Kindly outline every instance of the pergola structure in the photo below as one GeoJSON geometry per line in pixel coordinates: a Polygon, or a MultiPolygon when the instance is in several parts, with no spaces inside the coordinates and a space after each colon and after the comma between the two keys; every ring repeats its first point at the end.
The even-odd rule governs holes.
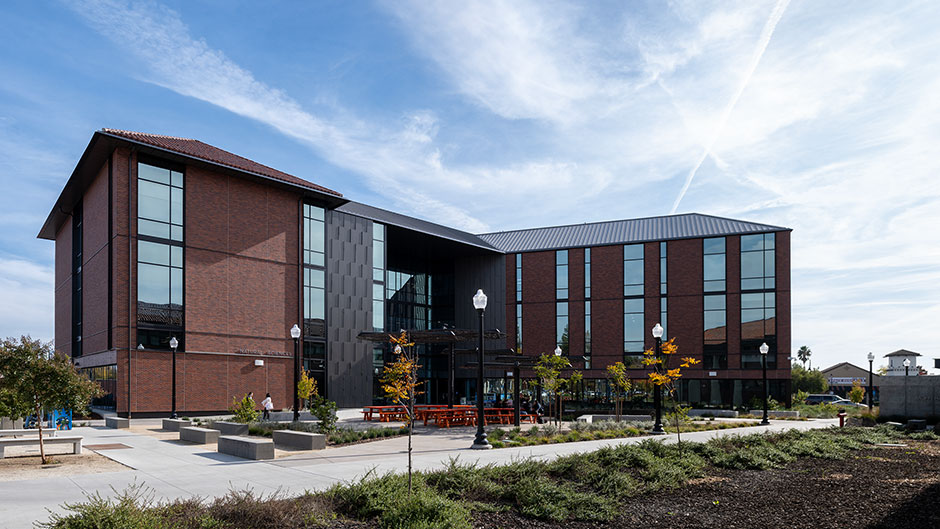
{"type": "MultiPolygon", "coordinates": [[[[478,331],[466,329],[457,329],[446,328],[442,329],[404,329],[398,332],[406,332],[410,340],[417,344],[449,344],[448,355],[448,390],[447,403],[449,408],[453,408],[455,389],[455,345],[459,342],[466,342],[478,338],[478,331]]],[[[380,343],[389,343],[389,337],[395,333],[381,332],[362,332],[358,334],[359,339],[380,343]]],[[[504,339],[506,335],[499,329],[484,331],[483,338],[490,340],[504,339]]],[[[482,387],[477,389],[482,392],[482,387]]]]}

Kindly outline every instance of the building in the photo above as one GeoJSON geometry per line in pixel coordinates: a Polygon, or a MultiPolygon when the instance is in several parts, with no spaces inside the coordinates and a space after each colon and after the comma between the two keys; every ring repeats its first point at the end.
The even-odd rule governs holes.
{"type": "MultiPolygon", "coordinates": [[[[869,390],[869,373],[868,369],[859,367],[847,362],[843,362],[821,370],[829,385],[829,391],[844,398],[848,398],[848,392],[852,389],[853,385],[856,381],[866,390],[866,397],[864,402],[867,402],[867,393],[869,390]]],[[[881,376],[876,373],[872,373],[872,388],[871,388],[873,400],[877,403],[881,376]]]]}
{"type": "Polygon", "coordinates": [[[923,356],[916,352],[900,349],[884,356],[888,361],[886,376],[918,376],[923,368],[917,364],[917,357],[923,356]],[[909,362],[907,370],[904,365],[905,361],[909,362]]]}
{"type": "MultiPolygon", "coordinates": [[[[761,394],[761,342],[771,346],[767,360],[771,394],[778,399],[789,398],[790,314],[790,229],[698,214],[677,215],[475,235],[348,200],[342,194],[195,140],[108,129],[96,131],[38,235],[56,243],[55,347],[110,391],[97,405],[113,407],[120,414],[165,414],[171,407],[172,338],[177,338],[177,407],[186,414],[225,410],[235,395],[271,393],[277,408],[291,403],[294,346],[288,329],[300,323],[302,361],[328,397],[342,406],[359,406],[381,398],[376,378],[389,353],[386,347],[359,338],[360,332],[408,329],[476,329],[478,318],[470,300],[479,287],[490,295],[484,321],[487,329],[504,329],[505,338],[488,342],[487,350],[539,355],[560,346],[585,377],[576,399],[586,406],[602,405],[610,398],[604,367],[624,360],[637,380],[645,378],[639,355],[654,344],[649,330],[660,321],[683,355],[702,359],[702,365],[685,371],[680,389],[683,398],[697,404],[744,405],[761,394]]],[[[420,345],[427,400],[441,401],[447,393],[448,360],[442,345],[420,345]]],[[[462,398],[475,396],[474,370],[458,360],[456,391],[462,398]]],[[[488,368],[486,393],[506,392],[505,371],[488,368]]]]}

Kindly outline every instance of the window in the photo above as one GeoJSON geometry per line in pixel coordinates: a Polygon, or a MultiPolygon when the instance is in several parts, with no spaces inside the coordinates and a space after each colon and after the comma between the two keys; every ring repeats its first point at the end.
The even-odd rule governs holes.
{"type": "Polygon", "coordinates": [[[169,169],[138,162],[138,235],[148,236],[175,241],[183,241],[183,173],[169,169]]]}
{"type": "Polygon", "coordinates": [[[624,353],[642,353],[644,350],[644,302],[643,298],[624,299],[624,353]]]}
{"type": "Polygon", "coordinates": [[[584,253],[584,258],[585,262],[584,267],[584,296],[586,300],[591,298],[591,248],[585,248],[584,253]]]}
{"type": "Polygon", "coordinates": [[[741,236],[741,291],[752,290],[770,290],[775,288],[775,234],[771,233],[741,236]]]}
{"type": "Polygon", "coordinates": [[[569,335],[568,302],[556,302],[556,343],[561,349],[563,355],[567,356],[569,352],[569,335]]]}
{"type": "Polygon", "coordinates": [[[644,249],[642,244],[624,245],[624,297],[644,295],[643,289],[644,277],[644,249]]]}
{"type": "Polygon", "coordinates": [[[304,264],[309,265],[323,267],[325,266],[325,209],[308,204],[304,204],[303,208],[304,212],[304,224],[303,228],[304,236],[304,264]]]}
{"type": "Polygon", "coordinates": [[[665,295],[667,292],[667,242],[660,242],[660,279],[661,287],[660,291],[661,295],[665,295]]]}
{"type": "Polygon", "coordinates": [[[83,221],[83,214],[81,202],[74,209],[72,215],[72,326],[71,354],[74,358],[82,355],[82,340],[83,300],[82,296],[83,238],[82,231],[83,221]]]}
{"type": "Polygon", "coordinates": [[[516,352],[521,354],[523,342],[522,311],[522,254],[520,253],[515,255],[516,287],[515,295],[516,301],[516,352]]]}
{"type": "Polygon", "coordinates": [[[703,240],[703,275],[704,283],[703,287],[705,292],[722,292],[726,290],[726,273],[725,238],[711,238],[703,240]]]}
{"type": "Polygon", "coordinates": [[[661,303],[660,316],[660,323],[663,329],[663,335],[664,339],[668,339],[667,310],[667,298],[664,296],[660,298],[661,303]]]}
{"type": "Polygon", "coordinates": [[[522,253],[515,255],[516,283],[516,302],[522,302],[522,253]]]}
{"type": "Polygon", "coordinates": [[[556,252],[556,299],[568,299],[568,250],[560,250],[556,252]]]}
{"type": "Polygon", "coordinates": [[[304,323],[303,334],[304,338],[325,338],[326,334],[325,321],[325,219],[325,209],[309,204],[303,204],[303,319],[304,323]]]}
{"type": "Polygon", "coordinates": [[[138,285],[138,321],[173,326],[182,326],[183,296],[183,248],[175,245],[138,240],[138,271],[137,275],[138,285]]]}
{"type": "Polygon", "coordinates": [[[385,326],[385,225],[373,222],[373,292],[372,297],[373,319],[372,325],[374,331],[383,331],[385,326]]]}
{"type": "Polygon", "coordinates": [[[722,369],[727,367],[727,347],[726,296],[721,294],[704,295],[704,336],[703,369],[722,369]]]}
{"type": "Polygon", "coordinates": [[[585,301],[584,339],[584,353],[586,362],[590,362],[591,350],[591,301],[585,301]]]}

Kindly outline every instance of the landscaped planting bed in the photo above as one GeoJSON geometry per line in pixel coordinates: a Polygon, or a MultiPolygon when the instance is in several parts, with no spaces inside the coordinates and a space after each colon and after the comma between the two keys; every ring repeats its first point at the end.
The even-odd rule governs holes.
{"type": "MultiPolygon", "coordinates": [[[[372,427],[365,430],[356,430],[344,428],[339,428],[329,433],[327,439],[328,445],[335,446],[407,435],[408,427],[395,428],[377,427],[372,427]]],[[[250,425],[248,434],[257,436],[272,437],[273,430],[286,429],[314,433],[320,433],[317,423],[292,422],[288,423],[274,422],[258,422],[250,425]]]]}
{"type": "Polygon", "coordinates": [[[527,460],[501,466],[476,467],[454,461],[446,471],[415,474],[413,495],[408,493],[406,475],[381,476],[292,499],[259,498],[236,492],[207,504],[191,500],[149,506],[137,490],[118,502],[98,499],[72,506],[70,516],[53,518],[48,527],[68,529],[81,527],[180,528],[314,527],[489,528],[518,527],[578,529],[592,527],[770,527],[811,528],[859,527],[922,528],[940,526],[940,442],[934,433],[907,434],[884,427],[816,430],[725,437],[702,443],[663,444],[650,440],[569,456],[549,462],[527,460]],[[900,447],[878,447],[885,442],[905,444],[900,447]]]}
{"type": "MultiPolygon", "coordinates": [[[[550,424],[525,428],[516,427],[506,430],[495,428],[488,433],[488,438],[494,448],[586,441],[633,437],[649,435],[653,425],[652,421],[634,422],[601,421],[594,423],[572,423],[568,431],[563,431],[550,424]]],[[[680,433],[736,428],[759,425],[759,422],[735,421],[731,422],[711,421],[685,421],[680,424],[680,433]]],[[[667,434],[674,434],[676,430],[674,425],[664,424],[667,434]]]]}

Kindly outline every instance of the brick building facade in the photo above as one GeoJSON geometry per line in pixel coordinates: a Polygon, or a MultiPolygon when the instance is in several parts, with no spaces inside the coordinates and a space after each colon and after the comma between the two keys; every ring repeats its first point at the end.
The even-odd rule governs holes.
{"type": "MultiPolygon", "coordinates": [[[[668,314],[667,336],[676,338],[683,356],[707,357],[708,332],[724,336],[725,352],[713,368],[686,371],[684,391],[688,397],[717,404],[740,404],[761,372],[753,364],[753,344],[742,339],[742,313],[753,321],[755,291],[772,301],[772,324],[765,316],[758,325],[772,331],[772,391],[779,396],[788,395],[789,370],[779,369],[789,355],[789,229],[697,215],[629,220],[583,226],[580,233],[564,233],[578,227],[541,228],[477,236],[343,199],[342,194],[193,140],[105,129],[95,133],[38,236],[55,241],[55,347],[110,391],[98,405],[113,407],[120,415],[166,414],[172,398],[170,337],[177,338],[177,409],[184,414],[224,411],[235,396],[270,393],[278,408],[291,405],[294,345],[288,331],[296,323],[304,330],[298,345],[305,366],[318,380],[321,390],[342,406],[360,406],[376,398],[376,376],[389,351],[358,338],[359,332],[452,327],[475,329],[477,319],[469,300],[478,287],[486,290],[492,300],[486,314],[486,327],[505,329],[507,338],[488,345],[491,350],[521,349],[524,354],[549,353],[559,342],[559,325],[564,322],[565,352],[585,374],[584,400],[600,398],[605,365],[630,358],[624,349],[653,346],[648,330],[668,314]],[[756,252],[774,261],[771,288],[742,289],[742,254],[751,262],[756,252]],[[722,239],[724,271],[719,295],[705,291],[718,281],[703,277],[706,240],[722,239]],[[724,323],[706,331],[702,314],[721,295],[724,323]],[[773,248],[741,252],[742,236],[749,245],[767,233],[773,248]],[[654,226],[644,236],[607,228],[636,224],[654,226]],[[644,338],[634,336],[641,320],[644,338]]],[[[427,377],[432,381],[428,399],[440,400],[442,367],[437,349],[427,346],[427,377]]],[[[458,393],[469,397],[476,389],[469,369],[458,369],[458,393]]],[[[493,368],[487,374],[495,385],[501,373],[493,368]]]]}

